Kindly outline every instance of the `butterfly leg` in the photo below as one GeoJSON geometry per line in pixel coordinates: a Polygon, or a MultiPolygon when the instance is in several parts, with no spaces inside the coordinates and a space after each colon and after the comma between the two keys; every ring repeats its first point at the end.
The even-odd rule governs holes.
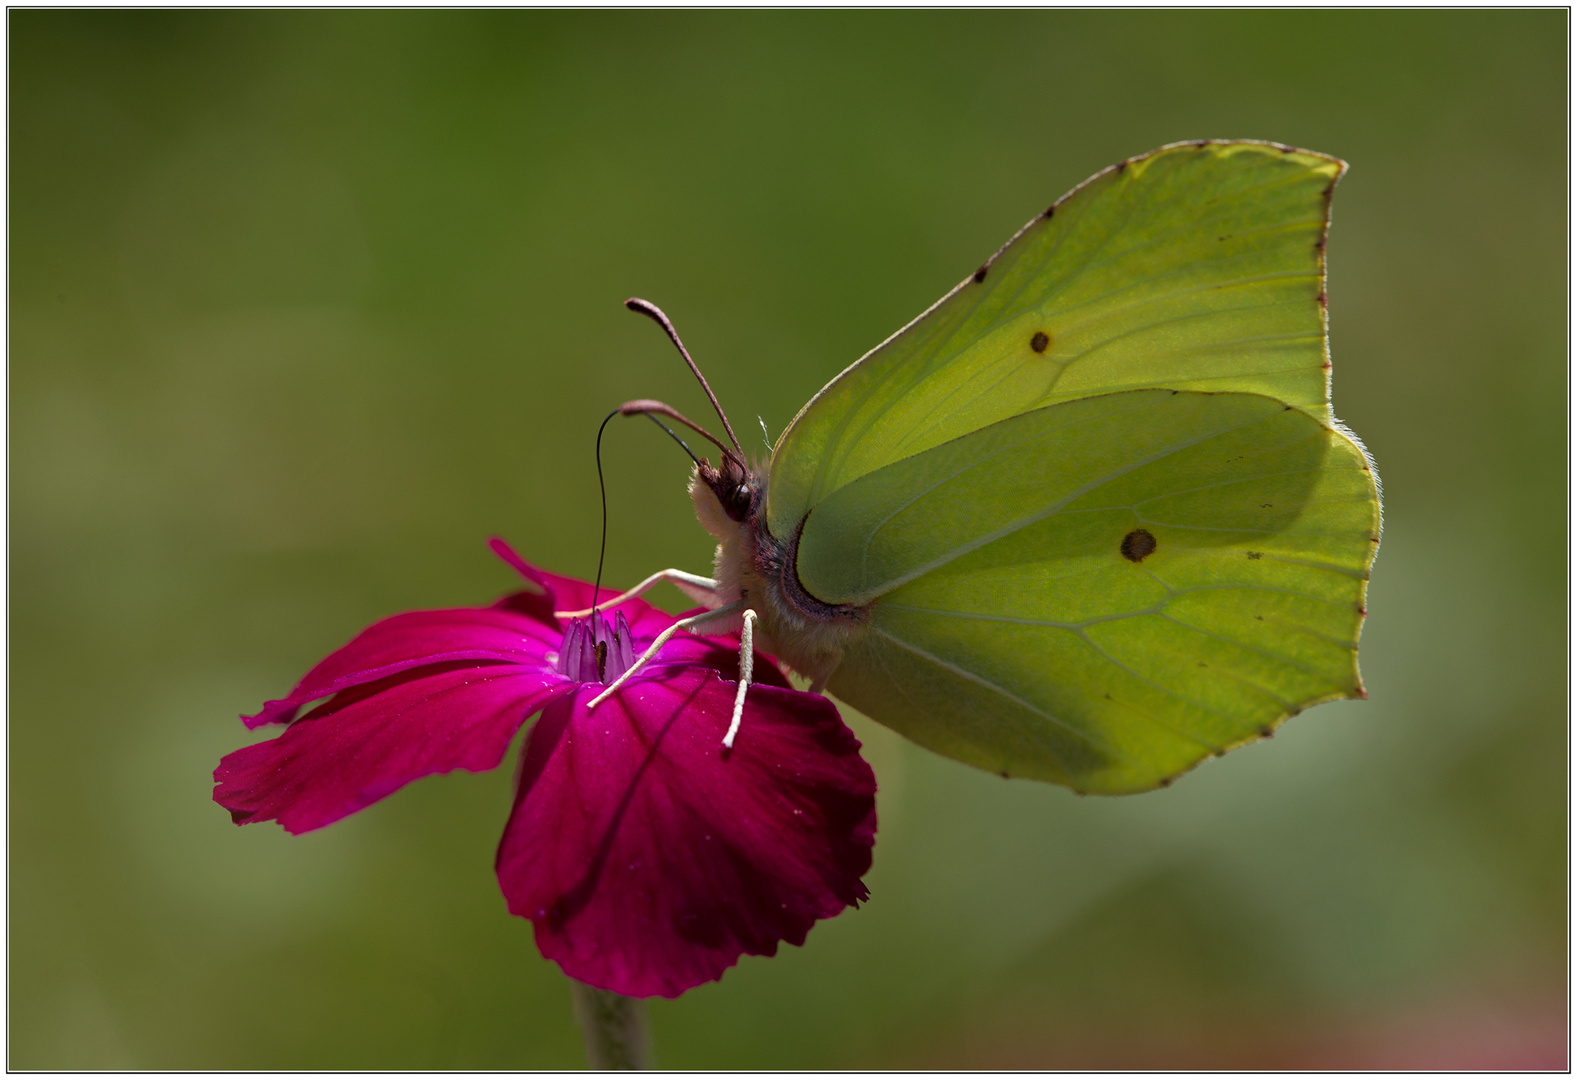
{"type": "Polygon", "coordinates": [[[746,694],[753,674],[753,627],[758,617],[755,611],[747,608],[743,613],[742,622],[738,688],[730,725],[721,743],[725,749],[731,749],[741,724],[746,694]]]}
{"type": "Polygon", "coordinates": [[[644,653],[620,676],[588,703],[588,710],[592,709],[610,696],[658,654],[664,644],[680,630],[688,630],[706,622],[729,617],[739,613],[745,601],[739,600],[714,610],[705,612],[676,622],[660,633],[644,653]]]}
{"type": "MultiPolygon", "coordinates": [[[[715,606],[721,604],[721,597],[718,592],[719,583],[712,579],[670,568],[654,573],[629,591],[597,604],[595,610],[601,611],[643,594],[656,584],[665,581],[672,583],[693,600],[704,605],[715,606]]],[[[554,611],[555,618],[581,618],[591,615],[593,608],[574,611],[554,611]]]]}

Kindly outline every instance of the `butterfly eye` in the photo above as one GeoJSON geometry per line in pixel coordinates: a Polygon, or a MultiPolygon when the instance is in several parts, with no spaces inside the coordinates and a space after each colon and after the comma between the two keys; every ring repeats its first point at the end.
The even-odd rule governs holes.
{"type": "Polygon", "coordinates": [[[754,492],[749,484],[742,483],[735,486],[729,491],[725,500],[725,510],[731,519],[737,521],[743,521],[748,515],[752,507],[754,498],[754,492]]]}

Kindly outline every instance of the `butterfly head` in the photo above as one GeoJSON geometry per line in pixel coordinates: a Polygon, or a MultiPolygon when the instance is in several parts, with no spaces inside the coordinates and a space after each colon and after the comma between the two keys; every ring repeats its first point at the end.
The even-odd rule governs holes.
{"type": "Polygon", "coordinates": [[[703,459],[697,466],[697,478],[709,488],[725,515],[734,523],[746,523],[753,519],[760,502],[762,486],[759,478],[750,467],[732,454],[724,454],[720,468],[703,459]]]}

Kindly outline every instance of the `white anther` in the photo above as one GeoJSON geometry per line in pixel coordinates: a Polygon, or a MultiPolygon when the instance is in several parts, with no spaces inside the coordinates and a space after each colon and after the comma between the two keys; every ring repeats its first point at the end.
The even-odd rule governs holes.
{"type": "Polygon", "coordinates": [[[753,674],[753,626],[758,617],[756,611],[747,608],[743,613],[739,667],[739,679],[737,693],[730,725],[721,743],[725,749],[731,749],[735,738],[741,725],[746,694],[753,674]]]}

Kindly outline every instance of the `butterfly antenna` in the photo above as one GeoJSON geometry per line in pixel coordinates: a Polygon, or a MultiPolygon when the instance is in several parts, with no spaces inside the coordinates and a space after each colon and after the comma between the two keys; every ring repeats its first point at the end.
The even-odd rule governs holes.
{"type": "Polygon", "coordinates": [[[650,413],[646,413],[649,419],[668,434],[671,438],[681,446],[699,470],[701,463],[688,445],[672,430],[650,413]]]}
{"type": "Polygon", "coordinates": [[[646,316],[659,324],[665,331],[680,353],[712,403],[740,460],[744,461],[744,452],[716,396],[683,344],[670,320],[658,307],[640,298],[631,297],[624,303],[628,309],[646,316]]]}
{"type": "Polygon", "coordinates": [[[602,435],[608,424],[615,417],[621,415],[621,410],[616,409],[607,416],[599,427],[595,447],[595,455],[602,509],[602,523],[598,565],[591,608],[595,614],[600,590],[600,581],[603,570],[606,545],[608,515],[604,474],[600,456],[600,446],[602,435]]]}
{"type": "Polygon", "coordinates": [[[665,403],[649,399],[637,399],[621,405],[618,411],[623,415],[665,416],[687,427],[696,432],[719,448],[725,456],[737,456],[734,451],[705,429],[665,403]]]}

